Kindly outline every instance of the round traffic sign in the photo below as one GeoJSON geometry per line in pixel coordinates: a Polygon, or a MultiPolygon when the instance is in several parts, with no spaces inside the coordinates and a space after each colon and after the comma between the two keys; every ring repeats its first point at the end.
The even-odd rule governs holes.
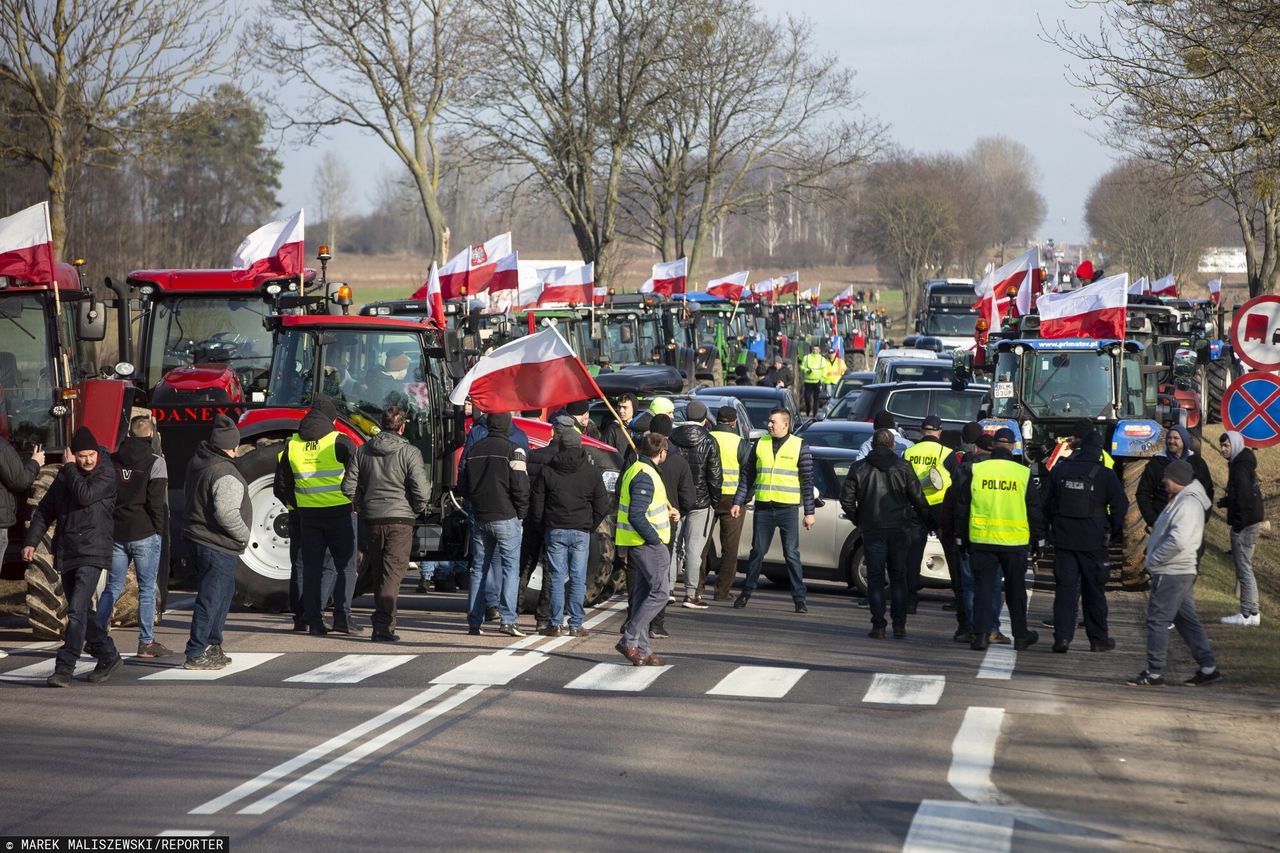
{"type": "Polygon", "coordinates": [[[1280,443],[1280,378],[1270,373],[1255,372],[1244,375],[1232,383],[1223,396],[1221,411],[1224,429],[1240,432],[1249,447],[1267,447],[1280,443]]]}
{"type": "Polygon", "coordinates": [[[1231,337],[1234,350],[1245,363],[1258,370],[1269,371],[1280,369],[1280,295],[1265,294],[1254,298],[1243,305],[1236,314],[1232,324],[1231,337]]]}

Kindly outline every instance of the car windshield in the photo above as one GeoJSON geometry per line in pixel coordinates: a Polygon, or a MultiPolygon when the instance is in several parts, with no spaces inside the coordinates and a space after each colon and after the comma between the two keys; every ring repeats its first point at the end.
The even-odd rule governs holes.
{"type": "Polygon", "coordinates": [[[751,424],[753,429],[766,429],[768,418],[773,409],[778,407],[779,401],[771,398],[739,398],[750,416],[751,424]]]}
{"type": "MultiPolygon", "coordinates": [[[[54,366],[51,357],[42,297],[35,295],[10,295],[5,297],[0,319],[3,341],[0,345],[0,435],[17,445],[27,442],[47,445],[52,448],[62,443],[56,438],[55,421],[49,411],[52,399],[54,366]]],[[[74,313],[64,308],[63,313],[69,317],[74,313]]]]}
{"type": "Polygon", "coordinates": [[[888,381],[896,382],[919,381],[928,381],[933,382],[950,381],[952,377],[952,367],[950,362],[939,360],[931,364],[890,363],[888,381]]]}
{"type": "Polygon", "coordinates": [[[252,387],[270,366],[272,353],[271,335],[262,324],[268,307],[260,297],[233,298],[183,297],[169,296],[156,301],[151,318],[146,383],[153,388],[169,370],[181,366],[218,363],[230,364],[237,373],[244,388],[252,387]]]}
{"type": "Polygon", "coordinates": [[[873,432],[869,425],[867,430],[833,429],[815,425],[803,430],[799,433],[810,445],[855,450],[863,445],[873,432]]]}
{"type": "Polygon", "coordinates": [[[922,330],[922,334],[953,337],[974,335],[977,313],[930,313],[927,317],[922,330]]]}
{"type": "Polygon", "coordinates": [[[867,376],[843,377],[837,385],[836,394],[836,398],[841,398],[871,382],[872,377],[867,376]]]}
{"type": "Polygon", "coordinates": [[[1113,389],[1113,358],[1106,352],[1068,352],[1034,351],[1023,355],[1023,399],[1034,417],[1080,417],[1093,418],[1108,412],[1112,401],[1113,389]]]}
{"type": "Polygon", "coordinates": [[[828,414],[828,418],[835,419],[850,419],[856,417],[857,404],[863,392],[859,390],[850,393],[839,399],[832,407],[828,414]]]}

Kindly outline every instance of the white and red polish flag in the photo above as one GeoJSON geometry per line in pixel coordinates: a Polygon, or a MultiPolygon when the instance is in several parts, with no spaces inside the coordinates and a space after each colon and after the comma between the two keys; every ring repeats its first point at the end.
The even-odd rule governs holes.
{"type": "Polygon", "coordinates": [[[1222,282],[1220,277],[1211,280],[1206,284],[1209,292],[1210,298],[1216,306],[1220,304],[1222,282]]]}
{"type": "Polygon", "coordinates": [[[774,301],[776,279],[769,278],[751,285],[752,299],[759,301],[766,300],[771,303],[774,301]]]}
{"type": "Polygon", "coordinates": [[[603,396],[581,361],[555,327],[549,326],[540,331],[514,340],[481,357],[456,386],[449,399],[460,407],[469,395],[479,410],[486,412],[510,412],[557,407],[570,402],[603,396]]]}
{"type": "Polygon", "coordinates": [[[431,320],[439,329],[444,329],[446,322],[440,280],[436,263],[432,261],[429,271],[428,278],[421,288],[422,296],[416,295],[412,298],[425,298],[431,302],[431,320]]]}
{"type": "Polygon", "coordinates": [[[1169,274],[1153,282],[1151,286],[1151,293],[1156,296],[1161,297],[1169,297],[1176,298],[1178,294],[1175,275],[1169,274]]]}
{"type": "Polygon", "coordinates": [[[235,251],[231,264],[232,269],[245,271],[246,276],[255,276],[262,273],[271,273],[283,276],[295,276],[303,273],[305,258],[304,235],[304,210],[300,209],[294,215],[286,219],[271,222],[250,233],[235,251]]]}
{"type": "Polygon", "coordinates": [[[665,296],[685,293],[687,281],[687,258],[682,258],[669,262],[661,262],[653,265],[651,277],[646,283],[648,290],[643,285],[640,292],[650,292],[665,296]]]}
{"type": "Polygon", "coordinates": [[[547,279],[537,300],[539,307],[554,303],[561,304],[591,305],[594,294],[594,263],[589,263],[582,266],[564,271],[547,279]]]}
{"type": "Polygon", "coordinates": [[[519,291],[519,283],[518,253],[514,251],[497,259],[488,287],[490,292],[509,290],[519,291]]]}
{"type": "Polygon", "coordinates": [[[1040,317],[1040,335],[1044,338],[1081,337],[1095,339],[1124,339],[1127,310],[1128,273],[1107,277],[1077,290],[1059,294],[1047,294],[1041,297],[1037,305],[1040,317]]]}
{"type": "Polygon", "coordinates": [[[9,276],[22,281],[40,284],[53,282],[55,277],[52,236],[47,202],[42,202],[0,220],[0,275],[9,276]]]}
{"type": "Polygon", "coordinates": [[[442,295],[446,299],[460,298],[463,293],[463,288],[467,288],[471,247],[468,248],[446,261],[439,269],[439,277],[442,295]]]}
{"type": "Polygon", "coordinates": [[[787,275],[776,280],[776,296],[780,297],[789,294],[799,294],[799,274],[797,270],[787,275]]]}
{"type": "Polygon", "coordinates": [[[481,244],[475,244],[469,247],[467,280],[466,281],[469,295],[479,294],[490,288],[492,280],[496,274],[497,264],[500,259],[512,255],[513,251],[511,232],[505,232],[481,244]]]}
{"type": "Polygon", "coordinates": [[[708,282],[706,292],[710,295],[732,301],[741,301],[746,290],[749,271],[739,271],[731,275],[708,282]]]}
{"type": "Polygon", "coordinates": [[[1144,295],[1150,293],[1150,285],[1146,276],[1142,276],[1127,288],[1127,295],[1144,295]]]}
{"type": "Polygon", "coordinates": [[[608,288],[603,286],[593,287],[593,301],[596,306],[606,305],[608,296],[608,288]]]}
{"type": "Polygon", "coordinates": [[[854,292],[852,284],[843,291],[835,296],[832,301],[833,306],[838,307],[852,306],[854,299],[854,292]]]}
{"type": "Polygon", "coordinates": [[[995,277],[995,270],[994,265],[989,263],[982,278],[974,285],[975,292],[979,300],[972,306],[977,312],[979,316],[988,319],[989,327],[993,332],[1000,329],[1004,315],[1008,312],[1009,298],[1003,293],[998,298],[994,292],[995,277]]]}
{"type": "Polygon", "coordinates": [[[1016,289],[1016,296],[1014,300],[1014,306],[1018,315],[1023,316],[1031,312],[1033,291],[1036,283],[1033,271],[1039,268],[1039,246],[1034,246],[1028,251],[996,270],[992,275],[992,288],[999,298],[1004,298],[1010,290],[1016,289]]]}

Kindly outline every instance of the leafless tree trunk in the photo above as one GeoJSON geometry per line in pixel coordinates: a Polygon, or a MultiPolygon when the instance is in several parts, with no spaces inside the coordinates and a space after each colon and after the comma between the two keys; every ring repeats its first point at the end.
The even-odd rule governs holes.
{"type": "Polygon", "coordinates": [[[318,217],[326,224],[326,243],[330,246],[336,248],[339,231],[344,219],[349,212],[351,185],[350,174],[345,165],[333,152],[325,152],[316,175],[314,187],[318,217]]]}

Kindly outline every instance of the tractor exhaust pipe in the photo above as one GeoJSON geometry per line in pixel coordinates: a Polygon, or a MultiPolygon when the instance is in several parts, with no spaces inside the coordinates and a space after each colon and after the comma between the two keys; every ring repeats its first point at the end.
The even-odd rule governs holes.
{"type": "Polygon", "coordinates": [[[131,338],[132,328],[127,288],[122,284],[117,283],[108,275],[104,280],[105,286],[115,294],[117,299],[117,329],[119,353],[118,360],[135,364],[131,338]]]}

